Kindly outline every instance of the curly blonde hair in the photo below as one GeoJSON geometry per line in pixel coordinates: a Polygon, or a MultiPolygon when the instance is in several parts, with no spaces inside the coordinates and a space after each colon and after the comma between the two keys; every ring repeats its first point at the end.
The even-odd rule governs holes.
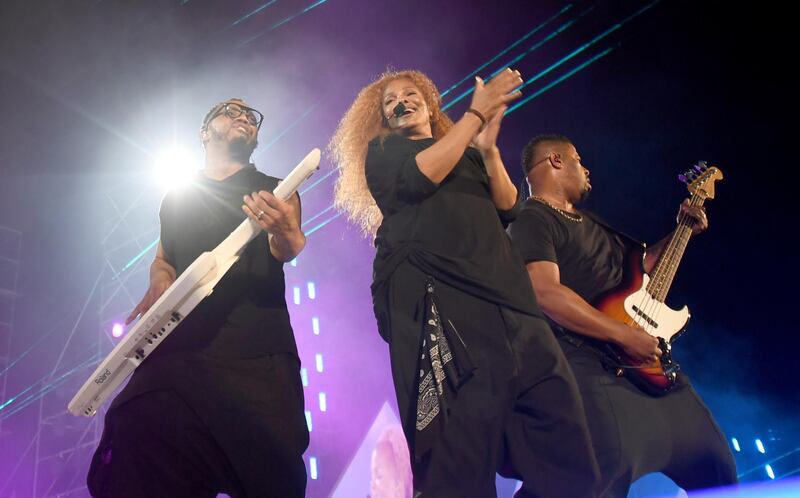
{"type": "Polygon", "coordinates": [[[380,75],[375,81],[361,90],[353,103],[343,116],[328,146],[339,172],[334,191],[334,207],[345,213],[348,219],[360,227],[366,237],[373,237],[382,221],[382,216],[378,207],[368,188],[365,173],[365,161],[369,142],[377,137],[385,139],[391,132],[383,118],[382,107],[382,98],[384,90],[390,82],[400,79],[410,80],[421,92],[432,116],[431,127],[433,138],[437,140],[446,134],[453,125],[452,121],[441,109],[441,97],[434,83],[424,74],[415,70],[394,71],[390,70],[380,75]]]}

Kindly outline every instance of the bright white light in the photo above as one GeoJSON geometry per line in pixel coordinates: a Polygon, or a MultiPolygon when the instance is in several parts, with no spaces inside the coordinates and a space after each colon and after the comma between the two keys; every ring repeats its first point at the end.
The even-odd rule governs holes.
{"type": "Polygon", "coordinates": [[[320,411],[322,412],[326,412],[327,410],[326,394],[324,392],[320,392],[319,395],[319,403],[320,411]]]}
{"type": "Polygon", "coordinates": [[[113,324],[112,329],[112,336],[116,338],[117,338],[121,337],[124,333],[124,327],[120,322],[119,324],[118,322],[113,324]]]}
{"type": "Polygon", "coordinates": [[[320,334],[319,323],[319,318],[317,317],[312,317],[312,330],[315,336],[320,334]]]}
{"type": "Polygon", "coordinates": [[[311,479],[316,480],[318,476],[317,467],[317,461],[316,457],[310,457],[309,460],[309,468],[310,466],[309,472],[311,479]]]}
{"type": "Polygon", "coordinates": [[[323,371],[323,359],[322,354],[317,353],[315,356],[316,369],[318,373],[322,373],[323,371]]]}
{"type": "Polygon", "coordinates": [[[771,465],[767,464],[765,467],[766,472],[769,478],[771,479],[775,479],[775,475],[771,465]]]}
{"type": "Polygon", "coordinates": [[[306,410],[305,412],[305,416],[307,424],[308,431],[312,433],[312,415],[310,411],[306,410]]]}
{"type": "Polygon", "coordinates": [[[316,295],[315,287],[315,283],[313,282],[308,282],[307,287],[308,295],[309,299],[315,299],[316,295]]]}
{"type": "Polygon", "coordinates": [[[732,438],[732,444],[735,451],[740,452],[741,450],[739,443],[737,438],[732,438]]]}
{"type": "Polygon", "coordinates": [[[299,305],[300,303],[300,288],[294,285],[293,290],[293,301],[295,305],[299,305]]]}
{"type": "Polygon", "coordinates": [[[194,154],[185,149],[175,147],[161,152],[156,155],[153,166],[154,174],[157,182],[163,190],[178,188],[188,184],[196,172],[202,167],[199,158],[194,154]]]}
{"type": "Polygon", "coordinates": [[[760,453],[764,454],[765,452],[765,448],[761,440],[760,439],[756,439],[755,442],[757,449],[760,453]]]}
{"type": "Polygon", "coordinates": [[[305,368],[301,368],[301,378],[302,384],[304,387],[308,387],[308,378],[307,369],[305,368]]]}

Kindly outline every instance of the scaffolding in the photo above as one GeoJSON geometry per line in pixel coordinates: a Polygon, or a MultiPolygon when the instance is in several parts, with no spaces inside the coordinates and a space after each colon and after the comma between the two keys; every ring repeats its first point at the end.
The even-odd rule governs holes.
{"type": "Polygon", "coordinates": [[[113,349],[116,341],[111,332],[114,323],[120,322],[135,305],[146,288],[148,269],[154,250],[153,240],[159,236],[156,219],[130,215],[134,212],[157,212],[157,206],[141,206],[155,200],[129,194],[132,189],[121,187],[104,195],[105,206],[100,206],[101,212],[109,214],[103,222],[102,253],[97,276],[78,317],[73,323],[50,373],[42,380],[40,390],[43,395],[38,402],[38,429],[33,442],[33,469],[32,498],[89,496],[84,478],[102,434],[104,416],[108,406],[101,407],[93,418],[75,417],[66,410],[67,403],[99,362],[113,349]]]}
{"type": "MultiPolygon", "coordinates": [[[[11,367],[11,341],[15,318],[16,302],[18,295],[18,286],[20,267],[20,260],[22,252],[22,232],[6,227],[0,227],[0,404],[4,403],[8,395],[8,371],[11,367]]],[[[3,418],[0,416],[0,439],[3,435],[3,418]]]]}
{"type": "MultiPolygon", "coordinates": [[[[52,337],[61,337],[63,342],[55,346],[55,360],[45,368],[33,391],[39,396],[35,403],[37,427],[24,453],[19,456],[18,468],[32,468],[31,486],[4,490],[28,498],[75,498],[88,496],[85,479],[92,457],[101,437],[107,405],[100,408],[93,418],[75,417],[66,410],[67,404],[96,366],[113,348],[117,340],[112,335],[113,324],[122,321],[138,302],[148,285],[148,271],[159,235],[156,215],[160,196],[156,193],[134,195],[132,185],[124,185],[105,194],[98,211],[106,214],[101,231],[100,256],[91,288],[88,292],[76,318],[58,325],[52,337]]],[[[319,309],[316,303],[320,291],[295,261],[286,265],[286,286],[291,295],[287,297],[304,368],[302,374],[306,399],[306,416],[309,428],[330,432],[325,421],[328,401],[325,392],[333,388],[323,371],[326,346],[320,324],[319,309]]],[[[328,475],[325,444],[314,439],[305,456],[309,477],[308,492],[317,496],[333,477],[328,475]]]]}

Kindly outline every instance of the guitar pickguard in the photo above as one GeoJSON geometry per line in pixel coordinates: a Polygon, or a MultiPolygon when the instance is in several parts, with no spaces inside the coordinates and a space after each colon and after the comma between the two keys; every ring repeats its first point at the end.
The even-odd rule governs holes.
{"type": "Polygon", "coordinates": [[[626,297],[624,301],[624,308],[627,316],[652,336],[662,338],[669,343],[675,340],[685,328],[691,316],[687,307],[685,306],[679,310],[673,310],[664,303],[656,300],[647,292],[647,286],[651,278],[645,273],[642,277],[642,284],[640,289],[626,297]]]}

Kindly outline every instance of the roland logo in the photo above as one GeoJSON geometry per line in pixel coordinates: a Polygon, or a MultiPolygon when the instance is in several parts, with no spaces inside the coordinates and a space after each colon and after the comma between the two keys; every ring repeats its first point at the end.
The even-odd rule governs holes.
{"type": "Polygon", "coordinates": [[[107,380],[111,373],[110,370],[106,369],[102,374],[97,377],[94,381],[97,385],[101,385],[102,384],[107,380]]]}

